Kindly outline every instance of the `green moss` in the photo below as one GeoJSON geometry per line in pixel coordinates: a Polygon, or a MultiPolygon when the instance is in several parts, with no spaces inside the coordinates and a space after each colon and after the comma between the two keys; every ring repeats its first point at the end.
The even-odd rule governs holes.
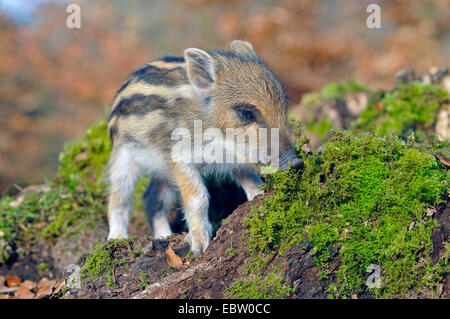
{"type": "Polygon", "coordinates": [[[48,269],[48,265],[45,263],[40,263],[38,266],[38,267],[40,271],[44,271],[48,269]]]}
{"type": "Polygon", "coordinates": [[[234,256],[236,253],[236,251],[234,247],[233,248],[233,243],[232,240],[230,246],[225,252],[226,254],[230,256],[234,256]]]}
{"type": "Polygon", "coordinates": [[[355,128],[367,131],[372,130],[378,135],[382,136],[394,133],[404,138],[414,134],[418,140],[424,140],[428,135],[432,135],[434,131],[433,127],[436,121],[439,110],[447,103],[449,96],[445,89],[440,86],[431,84],[424,84],[420,82],[414,82],[409,84],[400,84],[397,88],[392,91],[378,91],[371,97],[367,107],[353,125],[355,128]]]}
{"type": "Polygon", "coordinates": [[[434,137],[434,127],[439,111],[448,103],[449,95],[444,88],[436,84],[426,84],[419,82],[415,82],[404,84],[400,83],[392,91],[380,90],[373,92],[365,84],[351,80],[343,82],[327,84],[320,92],[305,94],[301,104],[313,108],[305,121],[306,132],[315,136],[322,142],[328,137],[329,131],[333,128],[331,122],[326,118],[315,118],[315,108],[327,99],[344,99],[348,93],[359,92],[369,93],[368,107],[350,124],[351,129],[362,131],[372,131],[379,136],[394,134],[406,139],[412,136],[419,142],[432,141],[434,137]]]}
{"type": "Polygon", "coordinates": [[[306,130],[307,132],[315,134],[320,140],[325,140],[328,136],[330,132],[330,131],[333,127],[332,123],[327,119],[320,120],[322,121],[308,123],[306,126],[306,130]]]}
{"type": "MultiPolygon", "coordinates": [[[[124,250],[129,251],[131,255],[132,253],[131,245],[132,241],[127,239],[121,239],[117,240],[111,240],[105,243],[98,243],[95,248],[93,252],[87,257],[85,262],[81,270],[81,278],[86,279],[96,277],[105,273],[110,272],[116,267],[125,265],[127,263],[121,258],[117,258],[116,255],[124,250]]],[[[107,281],[111,282],[108,275],[107,281]]]]}
{"type": "Polygon", "coordinates": [[[238,299],[280,299],[289,297],[292,291],[292,289],[284,284],[281,272],[277,271],[274,271],[265,276],[256,275],[250,274],[243,279],[239,280],[232,286],[228,288],[229,298],[238,299]]]}
{"type": "Polygon", "coordinates": [[[149,279],[147,278],[147,274],[145,272],[141,271],[140,270],[139,277],[140,283],[140,287],[143,291],[144,290],[146,286],[150,283],[149,279]]]}
{"type": "MultiPolygon", "coordinates": [[[[432,155],[395,137],[380,138],[368,133],[356,136],[348,131],[333,134],[330,142],[322,150],[308,157],[303,155],[305,167],[301,172],[286,171],[267,176],[267,188],[274,191],[272,196],[264,199],[264,204],[253,212],[252,216],[244,222],[248,229],[248,243],[253,259],[250,269],[254,272],[265,263],[260,255],[269,256],[277,248],[281,255],[289,247],[306,239],[314,245],[314,258],[323,278],[329,275],[328,265],[334,253],[338,251],[342,263],[337,271],[338,279],[335,284],[341,297],[348,297],[369,288],[365,285],[366,267],[373,263],[381,267],[383,286],[379,289],[368,289],[377,296],[400,296],[411,290],[420,291],[434,286],[442,280],[442,266],[432,265],[430,257],[432,250],[431,233],[437,224],[435,220],[425,214],[427,207],[434,207],[441,202],[449,181],[448,176],[432,155]]],[[[253,296],[253,290],[249,288],[249,296],[253,296]]]]}
{"type": "Polygon", "coordinates": [[[0,230],[4,234],[3,239],[9,244],[0,246],[0,263],[10,258],[14,250],[7,248],[30,244],[38,236],[50,239],[59,237],[63,235],[79,234],[86,230],[106,222],[105,203],[107,196],[107,188],[105,182],[105,169],[111,147],[106,131],[106,122],[100,122],[88,129],[82,139],[66,144],[60,158],[61,164],[54,179],[46,181],[49,191],[37,194],[27,195],[19,205],[11,205],[13,198],[5,196],[0,199],[0,230]],[[38,234],[32,224],[41,223],[46,225],[38,234]]]}
{"type": "Polygon", "coordinates": [[[107,276],[107,277],[105,281],[105,284],[108,288],[113,289],[115,289],[119,288],[119,287],[117,283],[113,281],[113,279],[112,275],[111,275],[107,276]]]}
{"type": "MultiPolygon", "coordinates": [[[[89,216],[88,222],[105,220],[105,200],[107,196],[105,178],[105,169],[111,148],[111,144],[106,132],[106,122],[101,122],[94,125],[87,130],[84,138],[75,142],[66,145],[63,152],[60,156],[60,165],[55,183],[64,190],[64,202],[56,203],[51,219],[52,220],[42,233],[45,237],[60,236],[68,227],[76,222],[83,226],[83,223],[79,223],[80,219],[89,216]]],[[[72,230],[79,234],[80,227],[72,230]]]]}

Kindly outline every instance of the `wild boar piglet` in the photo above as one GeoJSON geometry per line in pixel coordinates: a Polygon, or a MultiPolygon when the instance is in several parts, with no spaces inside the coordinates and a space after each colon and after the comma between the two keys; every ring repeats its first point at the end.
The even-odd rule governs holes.
{"type": "Polygon", "coordinates": [[[131,74],[115,96],[108,125],[108,131],[113,144],[109,162],[109,184],[110,192],[108,208],[109,230],[109,239],[127,238],[129,218],[135,184],[141,175],[150,175],[151,180],[143,196],[145,210],[155,238],[164,238],[172,233],[165,213],[175,198],[180,198],[189,232],[186,238],[195,256],[204,251],[210,243],[212,230],[208,217],[209,195],[202,178],[207,174],[214,174],[218,177],[231,176],[244,190],[249,201],[261,193],[260,186],[264,183],[259,175],[260,169],[270,164],[283,170],[289,167],[299,168],[303,164],[293,147],[291,129],[287,120],[287,99],[280,81],[255,52],[252,45],[246,41],[234,40],[231,44],[231,51],[217,50],[206,51],[195,48],[185,49],[183,58],[167,56],[153,61],[131,74]]]}

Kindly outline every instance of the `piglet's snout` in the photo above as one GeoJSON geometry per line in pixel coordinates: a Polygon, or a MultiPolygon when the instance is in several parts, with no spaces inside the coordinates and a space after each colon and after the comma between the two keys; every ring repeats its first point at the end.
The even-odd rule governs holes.
{"type": "Polygon", "coordinates": [[[303,161],[299,158],[297,157],[296,153],[292,151],[284,157],[281,163],[280,168],[281,171],[284,171],[290,168],[295,169],[300,169],[304,167],[304,165],[303,161]]]}

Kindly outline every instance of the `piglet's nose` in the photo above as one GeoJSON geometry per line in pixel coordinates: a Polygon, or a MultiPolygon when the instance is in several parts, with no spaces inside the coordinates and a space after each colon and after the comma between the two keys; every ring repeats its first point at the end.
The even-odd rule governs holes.
{"type": "Polygon", "coordinates": [[[301,159],[297,158],[293,158],[295,159],[291,160],[291,168],[296,169],[300,169],[304,167],[304,163],[301,159]]]}
{"type": "Polygon", "coordinates": [[[300,169],[304,167],[304,164],[302,160],[297,157],[293,157],[281,165],[281,171],[284,171],[290,168],[295,169],[295,170],[300,169]]]}

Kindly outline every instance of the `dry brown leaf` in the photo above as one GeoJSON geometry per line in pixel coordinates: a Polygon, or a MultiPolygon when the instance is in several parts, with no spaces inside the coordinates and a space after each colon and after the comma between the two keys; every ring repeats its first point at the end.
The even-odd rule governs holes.
{"type": "Polygon", "coordinates": [[[88,151],[85,151],[77,155],[74,159],[75,162],[83,161],[84,160],[88,157],[89,153],[88,151]]]}
{"type": "Polygon", "coordinates": [[[14,295],[16,297],[19,299],[32,299],[34,298],[34,294],[28,289],[23,287],[19,287],[16,291],[14,295]]]}
{"type": "Polygon", "coordinates": [[[349,231],[346,227],[342,232],[342,236],[344,240],[346,239],[346,235],[347,235],[349,231]]]}
{"type": "Polygon", "coordinates": [[[309,155],[312,154],[312,150],[311,149],[307,144],[303,144],[302,146],[302,150],[305,154],[309,155]]]}
{"type": "Polygon", "coordinates": [[[8,295],[0,295],[0,299],[17,299],[17,297],[8,295]]]}
{"type": "Polygon", "coordinates": [[[171,267],[175,268],[180,269],[183,263],[181,259],[174,251],[171,247],[168,247],[166,251],[167,261],[168,265],[171,267]]]}
{"type": "Polygon", "coordinates": [[[380,102],[376,102],[375,107],[380,110],[384,109],[383,108],[383,104],[380,102]]]}
{"type": "Polygon", "coordinates": [[[37,288],[41,288],[45,286],[51,286],[52,288],[56,286],[56,280],[51,280],[46,277],[43,277],[39,282],[37,285],[37,288]]]}
{"type": "Polygon", "coordinates": [[[17,276],[6,276],[5,279],[8,287],[15,287],[19,286],[19,285],[21,281],[19,277],[17,276]]]}
{"type": "Polygon", "coordinates": [[[39,289],[46,285],[47,285],[47,283],[49,279],[46,277],[44,277],[38,282],[37,287],[39,289]]]}
{"type": "Polygon", "coordinates": [[[37,293],[35,299],[42,299],[47,297],[51,295],[53,291],[52,286],[45,286],[41,288],[40,288],[37,293]]]}
{"type": "Polygon", "coordinates": [[[436,209],[434,208],[428,208],[426,209],[427,213],[426,211],[426,216],[432,216],[436,211],[436,209]]]}
{"type": "Polygon", "coordinates": [[[353,299],[358,299],[357,295],[355,294],[354,294],[350,297],[353,299]]]}
{"type": "Polygon", "coordinates": [[[28,280],[26,280],[20,284],[20,287],[26,288],[27,289],[32,290],[36,288],[36,283],[32,281],[28,280]]]}
{"type": "Polygon", "coordinates": [[[40,222],[35,224],[34,223],[33,228],[38,229],[42,228],[48,225],[46,222],[40,222]]]}

